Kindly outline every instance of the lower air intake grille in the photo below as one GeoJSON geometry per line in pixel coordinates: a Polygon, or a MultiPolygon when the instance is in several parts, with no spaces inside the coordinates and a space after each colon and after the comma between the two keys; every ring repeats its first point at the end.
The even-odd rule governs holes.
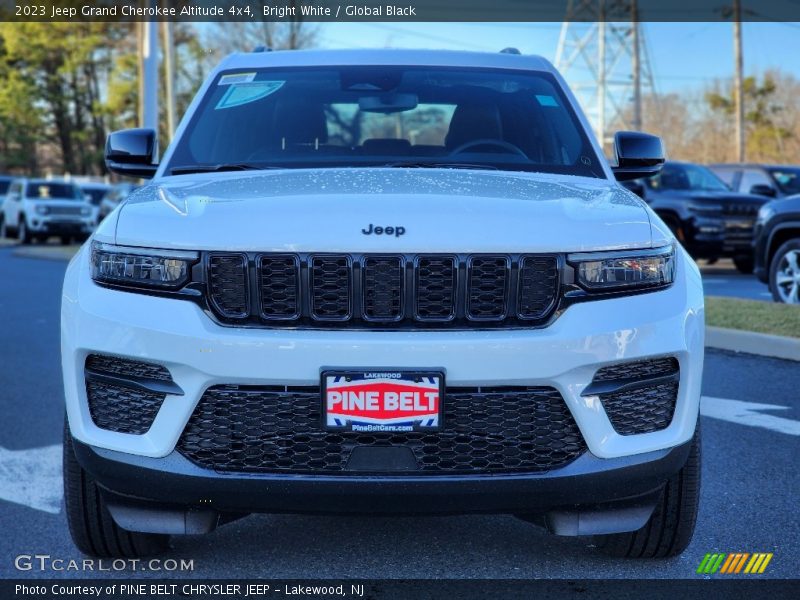
{"type": "Polygon", "coordinates": [[[468,474],[545,471],[562,467],[586,451],[585,443],[563,399],[555,389],[547,387],[519,388],[449,388],[445,395],[443,430],[436,432],[388,433],[330,432],[321,429],[320,391],[316,388],[272,388],[248,386],[214,386],[205,392],[188,423],[177,446],[178,451],[200,466],[220,471],[269,473],[348,474],[347,463],[354,448],[366,446],[404,446],[411,449],[417,463],[417,474],[468,474]]]}
{"type": "Polygon", "coordinates": [[[609,420],[617,433],[621,435],[631,435],[659,431],[669,426],[673,418],[679,387],[679,365],[675,357],[625,363],[602,368],[596,374],[592,384],[610,385],[610,392],[598,394],[609,420]],[[619,389],[613,391],[613,384],[620,384],[619,389]]]}
{"type": "Polygon", "coordinates": [[[172,377],[167,369],[160,365],[106,355],[91,354],[87,357],[85,365],[87,369],[91,369],[99,372],[126,377],[143,378],[164,381],[172,381],[172,377]]]}
{"type": "Polygon", "coordinates": [[[91,381],[87,381],[86,385],[90,414],[94,423],[100,428],[116,432],[134,434],[143,434],[148,431],[166,395],[132,389],[127,387],[91,381]]]}
{"type": "Polygon", "coordinates": [[[92,354],[87,357],[85,365],[87,370],[86,391],[90,415],[95,425],[102,429],[116,432],[132,434],[144,434],[149,430],[165,398],[165,394],[146,390],[135,386],[125,385],[125,380],[138,381],[154,381],[173,382],[168,370],[160,365],[111,356],[92,354]],[[119,378],[119,383],[99,380],[91,377],[91,373],[119,378]]]}

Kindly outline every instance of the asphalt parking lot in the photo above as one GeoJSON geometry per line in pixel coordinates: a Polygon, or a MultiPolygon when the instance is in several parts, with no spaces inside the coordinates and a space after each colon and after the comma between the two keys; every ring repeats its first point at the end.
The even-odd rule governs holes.
{"type": "Polygon", "coordinates": [[[731,260],[721,260],[710,266],[704,261],[699,262],[703,277],[704,287],[706,295],[729,297],[772,302],[772,296],[767,285],[757,280],[755,276],[739,273],[735,268],[731,260]]]}
{"type": "MultiPolygon", "coordinates": [[[[466,516],[427,518],[373,518],[271,515],[255,516],[227,525],[208,536],[176,538],[167,557],[193,560],[192,577],[328,578],[691,578],[706,552],[771,552],[775,554],[763,577],[800,578],[800,520],[797,515],[797,493],[800,483],[797,461],[800,452],[800,370],[796,363],[716,351],[707,352],[703,394],[703,480],[701,513],[694,541],[684,555],[670,560],[630,562],[607,558],[595,549],[590,539],[553,537],[529,524],[504,516],[466,516]]],[[[67,560],[82,558],[70,543],[63,511],[60,472],[60,447],[63,407],[58,345],[60,288],[66,261],[14,257],[12,247],[0,248],[0,407],[0,519],[0,577],[92,577],[92,572],[17,571],[13,559],[20,554],[46,554],[67,560]]],[[[722,276],[738,282],[737,274],[711,275],[711,282],[722,276]]],[[[149,571],[141,576],[163,576],[167,573],[149,571]]],[[[131,576],[130,570],[103,576],[131,576]]]]}

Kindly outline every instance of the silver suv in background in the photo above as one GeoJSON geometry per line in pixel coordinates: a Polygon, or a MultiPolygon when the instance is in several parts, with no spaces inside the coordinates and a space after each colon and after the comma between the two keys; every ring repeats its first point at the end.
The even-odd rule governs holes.
{"type": "Polygon", "coordinates": [[[16,237],[21,243],[26,244],[36,240],[44,240],[52,236],[59,236],[65,245],[75,239],[82,242],[92,233],[95,223],[93,207],[86,199],[82,190],[74,182],[52,179],[34,179],[20,178],[12,181],[8,189],[0,214],[0,237],[16,237]]]}

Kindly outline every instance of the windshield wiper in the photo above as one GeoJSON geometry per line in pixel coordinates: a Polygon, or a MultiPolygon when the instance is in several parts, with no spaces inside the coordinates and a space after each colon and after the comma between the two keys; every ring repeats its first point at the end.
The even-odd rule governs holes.
{"type": "Polygon", "coordinates": [[[399,161],[397,162],[387,163],[381,166],[392,168],[441,168],[466,169],[499,170],[499,168],[491,165],[481,164],[459,163],[424,162],[406,161],[399,161]]]}
{"type": "Polygon", "coordinates": [[[276,169],[280,167],[272,166],[262,166],[244,163],[223,163],[214,165],[190,165],[174,167],[169,170],[171,175],[185,174],[211,172],[234,171],[257,170],[276,169]]]}

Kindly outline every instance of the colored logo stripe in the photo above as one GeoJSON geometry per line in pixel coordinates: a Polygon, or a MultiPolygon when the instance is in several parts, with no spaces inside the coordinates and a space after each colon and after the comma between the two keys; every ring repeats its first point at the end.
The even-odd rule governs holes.
{"type": "Polygon", "coordinates": [[[754,574],[759,573],[763,573],[771,559],[774,553],[758,553],[753,555],[750,561],[745,568],[744,573],[749,573],[754,574]]]}
{"type": "Polygon", "coordinates": [[[744,574],[759,574],[764,572],[767,566],[773,557],[773,553],[707,553],[696,570],[697,574],[713,574],[718,572],[721,574],[736,574],[741,573],[744,567],[744,574]]]}
{"type": "Polygon", "coordinates": [[[703,560],[697,570],[697,573],[712,574],[717,572],[726,556],[724,553],[706,554],[703,560]]]}

